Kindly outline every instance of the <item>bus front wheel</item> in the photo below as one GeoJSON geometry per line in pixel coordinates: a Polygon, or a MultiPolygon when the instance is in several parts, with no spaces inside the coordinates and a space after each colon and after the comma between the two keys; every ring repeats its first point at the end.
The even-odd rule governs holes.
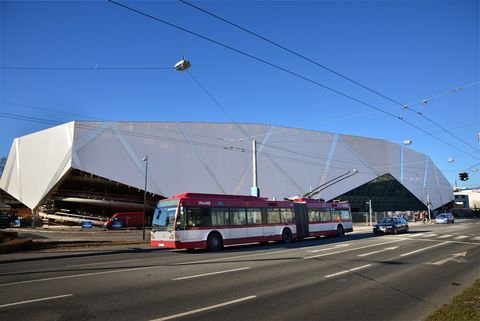
{"type": "Polygon", "coordinates": [[[210,251],[217,251],[223,248],[223,241],[221,236],[217,233],[213,233],[209,235],[207,239],[207,249],[210,251]]]}

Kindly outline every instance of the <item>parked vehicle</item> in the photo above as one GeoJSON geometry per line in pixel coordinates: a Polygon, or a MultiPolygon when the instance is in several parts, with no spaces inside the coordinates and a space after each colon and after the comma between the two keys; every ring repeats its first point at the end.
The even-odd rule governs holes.
{"type": "Polygon", "coordinates": [[[0,212],[0,228],[6,228],[11,227],[12,223],[11,218],[10,216],[2,212],[0,212]]]}
{"type": "Polygon", "coordinates": [[[373,227],[373,232],[375,235],[392,233],[390,234],[407,233],[409,229],[407,220],[401,217],[386,217],[382,219],[377,223],[373,227]]]}
{"type": "Polygon", "coordinates": [[[450,213],[442,213],[438,215],[435,220],[437,224],[445,224],[454,223],[454,216],[450,213]]]}
{"type": "Polygon", "coordinates": [[[141,228],[143,225],[143,212],[123,212],[121,213],[116,213],[109,219],[104,223],[104,229],[107,229],[123,227],[132,227],[141,228]]]}

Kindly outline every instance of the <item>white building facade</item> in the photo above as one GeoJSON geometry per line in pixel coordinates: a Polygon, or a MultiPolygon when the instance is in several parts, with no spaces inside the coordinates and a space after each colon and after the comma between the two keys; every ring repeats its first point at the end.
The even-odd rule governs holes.
{"type": "Polygon", "coordinates": [[[258,180],[261,196],[279,199],[295,195],[301,195],[318,186],[355,169],[358,173],[324,190],[320,196],[328,201],[388,173],[426,207],[428,198],[433,210],[454,200],[451,185],[427,155],[384,140],[317,131],[258,124],[214,123],[122,122],[80,122],[74,121],[14,139],[0,182],[0,188],[32,209],[42,205],[65,177],[73,169],[141,190],[144,190],[145,168],[144,156],[148,155],[147,191],[164,197],[183,192],[193,192],[249,195],[252,184],[252,139],[257,141],[257,160],[258,180]]]}

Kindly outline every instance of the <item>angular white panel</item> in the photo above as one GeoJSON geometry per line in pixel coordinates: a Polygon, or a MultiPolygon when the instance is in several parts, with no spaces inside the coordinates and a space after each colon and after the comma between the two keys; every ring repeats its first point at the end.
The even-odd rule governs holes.
{"type": "Polygon", "coordinates": [[[280,199],[287,196],[300,195],[349,171],[358,170],[357,174],[324,190],[320,196],[326,199],[332,199],[388,172],[425,204],[427,193],[434,209],[454,199],[451,186],[427,156],[404,147],[384,140],[314,131],[256,124],[208,123],[116,122],[72,122],[16,139],[13,144],[0,183],[0,187],[31,208],[36,207],[67,170],[71,167],[140,189],[144,188],[145,163],[142,158],[148,154],[148,191],[165,196],[186,191],[212,193],[249,194],[252,183],[252,139],[257,140],[258,180],[262,196],[280,199]]]}

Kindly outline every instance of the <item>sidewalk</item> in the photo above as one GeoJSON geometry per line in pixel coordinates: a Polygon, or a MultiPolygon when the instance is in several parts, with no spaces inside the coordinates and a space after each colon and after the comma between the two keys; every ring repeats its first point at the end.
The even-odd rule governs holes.
{"type": "Polygon", "coordinates": [[[63,229],[45,229],[41,227],[35,228],[11,228],[5,229],[2,231],[18,233],[18,238],[30,238],[33,242],[32,250],[39,250],[56,248],[81,247],[103,246],[126,245],[135,244],[139,245],[148,243],[150,238],[150,230],[145,229],[145,242],[143,239],[143,231],[138,229],[126,230],[104,230],[100,228],[83,229],[73,229],[69,228],[63,229]]]}
{"type": "Polygon", "coordinates": [[[150,231],[146,230],[145,236],[146,240],[143,241],[143,230],[105,230],[97,228],[80,230],[51,230],[38,227],[36,228],[13,228],[3,229],[2,231],[18,233],[18,237],[24,237],[31,238],[33,242],[30,250],[16,251],[9,253],[0,254],[0,264],[5,263],[23,261],[42,260],[50,258],[64,258],[81,256],[104,255],[136,251],[150,251],[155,250],[149,245],[150,231]]]}

